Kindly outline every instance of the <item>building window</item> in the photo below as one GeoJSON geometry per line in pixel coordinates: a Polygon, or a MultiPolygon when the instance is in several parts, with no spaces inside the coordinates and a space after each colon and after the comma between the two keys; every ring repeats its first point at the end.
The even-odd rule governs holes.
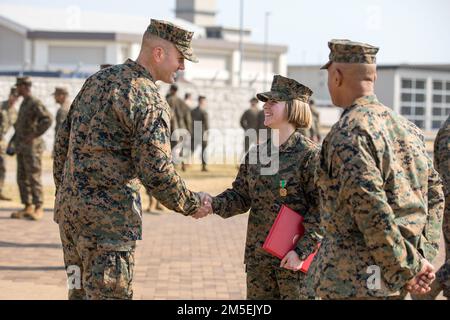
{"type": "Polygon", "coordinates": [[[442,124],[450,114],[450,81],[443,80],[439,79],[435,79],[433,82],[433,95],[432,120],[431,118],[432,129],[436,130],[440,128],[442,124]]]}
{"type": "Polygon", "coordinates": [[[442,81],[433,81],[433,89],[436,90],[442,90],[442,81]]]}
{"type": "Polygon", "coordinates": [[[433,102],[436,103],[441,103],[442,101],[442,96],[440,95],[433,95],[433,102]]]}
{"type": "Polygon", "coordinates": [[[420,128],[425,129],[425,118],[426,114],[425,110],[426,104],[426,79],[409,79],[405,78],[401,80],[401,114],[414,123],[420,128]]]}
{"type": "Polygon", "coordinates": [[[438,130],[439,129],[440,129],[444,121],[438,121],[434,120],[433,122],[432,120],[432,129],[438,130]]]}
{"type": "Polygon", "coordinates": [[[411,89],[412,87],[412,80],[407,79],[403,79],[402,82],[402,88],[405,89],[411,89]]]}

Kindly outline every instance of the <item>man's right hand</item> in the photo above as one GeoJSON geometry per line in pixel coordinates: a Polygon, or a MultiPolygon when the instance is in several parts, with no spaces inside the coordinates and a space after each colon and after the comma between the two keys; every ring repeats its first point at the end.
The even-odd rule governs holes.
{"type": "Polygon", "coordinates": [[[199,194],[201,201],[201,206],[194,215],[192,215],[193,218],[198,219],[205,217],[210,214],[213,213],[212,206],[212,197],[207,193],[201,192],[197,193],[199,194]]]}

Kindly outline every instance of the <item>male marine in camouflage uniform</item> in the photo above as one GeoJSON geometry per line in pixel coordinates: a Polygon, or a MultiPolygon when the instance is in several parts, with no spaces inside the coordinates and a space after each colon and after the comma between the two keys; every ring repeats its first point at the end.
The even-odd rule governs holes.
{"type": "Polygon", "coordinates": [[[15,133],[9,145],[14,145],[15,151],[17,155],[17,180],[19,188],[21,200],[25,207],[24,209],[13,213],[11,218],[25,218],[33,220],[38,220],[42,218],[43,214],[43,205],[44,199],[41,179],[42,171],[42,155],[45,148],[45,144],[42,136],[52,124],[52,116],[40,100],[31,95],[31,89],[32,83],[30,78],[26,77],[17,78],[16,84],[19,95],[24,98],[19,110],[17,119],[14,125],[15,133]],[[34,211],[32,204],[35,206],[34,211]]]}
{"type": "Polygon", "coordinates": [[[422,132],[413,124],[379,102],[374,93],[376,74],[375,56],[379,49],[370,45],[343,40],[333,40],[328,43],[331,50],[330,61],[321,69],[328,69],[328,86],[334,104],[345,109],[340,119],[333,127],[323,142],[316,184],[320,188],[322,213],[321,224],[324,234],[322,245],[309,271],[316,295],[324,299],[403,299],[407,290],[413,293],[425,293],[433,277],[433,268],[431,263],[438,251],[443,205],[442,184],[425,149],[422,132]]]}
{"type": "Polygon", "coordinates": [[[199,122],[201,126],[201,132],[196,132],[192,135],[191,142],[191,148],[193,154],[197,148],[200,144],[201,148],[202,172],[208,172],[207,167],[206,156],[204,153],[207,147],[208,143],[207,136],[207,132],[209,129],[209,117],[206,108],[207,101],[205,96],[198,96],[198,106],[191,111],[192,122],[193,120],[192,126],[194,129],[195,122],[199,122]]]}
{"type": "Polygon", "coordinates": [[[439,292],[443,290],[443,294],[448,300],[450,297],[450,117],[449,117],[439,131],[436,137],[434,148],[434,158],[436,169],[440,174],[443,182],[445,197],[445,206],[443,222],[443,232],[445,243],[445,257],[446,261],[437,272],[436,275],[437,279],[432,285],[432,289],[429,295],[424,296],[427,298],[435,298],[439,292]]]}
{"type": "Polygon", "coordinates": [[[167,207],[185,215],[211,210],[208,206],[200,207],[200,196],[188,190],[172,165],[170,143],[170,108],[160,95],[155,82],[159,80],[173,84],[175,72],[184,69],[184,59],[197,61],[190,45],[193,33],[167,22],[152,19],[143,39],[140,54],[136,61],[129,59],[124,63],[100,70],[86,81],[73,103],[67,117],[57,135],[54,162],[54,177],[56,186],[55,221],[59,224],[66,268],[81,272],[81,287],[71,286],[69,292],[69,299],[132,299],[132,286],[135,244],[142,236],[141,204],[139,194],[139,180],[160,201],[167,207]]]}
{"type": "Polygon", "coordinates": [[[3,190],[6,170],[5,166],[4,157],[6,149],[6,144],[4,140],[4,136],[16,120],[17,114],[14,106],[18,99],[17,87],[11,88],[9,96],[7,100],[1,103],[0,110],[0,200],[10,201],[11,199],[7,197],[3,194],[3,190]]]}
{"type": "Polygon", "coordinates": [[[244,150],[245,154],[248,152],[251,145],[256,145],[258,142],[258,136],[259,114],[260,110],[258,108],[258,99],[252,98],[250,101],[250,107],[242,115],[240,119],[240,124],[244,131],[244,135],[248,130],[250,130],[249,135],[244,137],[244,150]]]}
{"type": "Polygon", "coordinates": [[[56,103],[60,105],[60,107],[57,112],[56,114],[55,133],[55,142],[56,140],[56,135],[63,122],[67,116],[68,113],[70,108],[70,101],[68,98],[68,93],[67,89],[61,87],[57,87],[56,86],[54,94],[53,92],[54,98],[56,103]]]}
{"type": "MultiPolygon", "coordinates": [[[[171,108],[174,115],[174,119],[177,123],[176,128],[179,129],[183,129],[188,131],[192,138],[192,125],[191,110],[187,104],[182,99],[177,96],[178,89],[177,85],[173,84],[170,88],[169,92],[166,97],[167,102],[171,108]]],[[[183,139],[183,148],[191,149],[189,145],[192,139],[186,139],[180,136],[176,138],[172,143],[172,149],[183,139]]],[[[180,157],[184,157],[183,150],[176,150],[173,156],[180,157]]],[[[184,172],[186,168],[184,161],[181,161],[181,168],[184,172]]]]}

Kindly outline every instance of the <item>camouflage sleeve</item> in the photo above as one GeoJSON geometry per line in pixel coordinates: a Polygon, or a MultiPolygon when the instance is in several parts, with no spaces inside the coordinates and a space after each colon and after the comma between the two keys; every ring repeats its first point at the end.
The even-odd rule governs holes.
{"type": "Polygon", "coordinates": [[[37,130],[33,133],[34,137],[38,137],[45,133],[46,130],[49,129],[52,123],[52,116],[46,108],[42,103],[36,103],[35,106],[35,111],[38,123],[36,129],[37,130]]]}
{"type": "Polygon", "coordinates": [[[443,232],[446,238],[450,237],[450,127],[447,121],[443,128],[440,129],[436,138],[435,143],[434,154],[435,168],[439,173],[442,180],[444,193],[445,197],[445,205],[443,221],[443,232]]]}
{"type": "Polygon", "coordinates": [[[444,187],[445,194],[448,195],[450,191],[449,189],[450,185],[450,127],[446,126],[441,129],[438,133],[436,137],[434,149],[434,161],[435,167],[441,176],[444,187]]]}
{"type": "Polygon", "coordinates": [[[442,226],[442,217],[444,206],[444,196],[441,181],[438,172],[436,172],[430,158],[429,165],[428,192],[428,210],[427,223],[426,223],[423,235],[427,241],[423,244],[424,256],[429,262],[433,261],[438,253],[442,226]]]}
{"type": "Polygon", "coordinates": [[[69,114],[62,123],[56,134],[54,145],[53,154],[53,173],[54,181],[56,188],[56,192],[57,192],[62,183],[64,166],[67,158],[67,154],[69,145],[69,139],[71,127],[70,116],[70,112],[69,114]]]}
{"type": "Polygon", "coordinates": [[[358,228],[363,235],[367,247],[376,263],[381,269],[382,275],[390,289],[396,291],[404,287],[407,282],[418,274],[422,266],[421,256],[415,247],[404,239],[398,226],[395,221],[395,217],[392,209],[388,203],[386,194],[383,187],[384,183],[382,172],[378,169],[376,160],[376,149],[370,136],[364,133],[352,132],[336,147],[335,167],[340,168],[338,175],[340,186],[342,201],[353,208],[353,218],[358,228]]]}
{"type": "Polygon", "coordinates": [[[297,244],[295,251],[299,254],[301,260],[305,260],[310,254],[314,252],[322,238],[320,230],[320,208],[318,188],[316,187],[315,180],[315,172],[319,159],[319,149],[316,149],[306,156],[302,166],[300,169],[302,173],[301,178],[304,183],[304,192],[308,202],[309,208],[304,218],[305,233],[301,240],[297,244]]]}
{"type": "MultiPolygon", "coordinates": [[[[133,149],[133,159],[136,165],[139,178],[149,192],[166,207],[177,212],[187,215],[191,215],[195,213],[200,206],[200,199],[198,195],[192,191],[188,190],[184,182],[175,170],[171,157],[170,134],[170,116],[166,110],[152,108],[137,118],[135,126],[136,130],[133,149]]],[[[135,101],[140,100],[136,97],[135,101]]]]}
{"type": "Polygon", "coordinates": [[[0,111],[0,140],[2,140],[8,129],[9,128],[8,123],[9,122],[8,115],[7,111],[2,108],[0,111]]]}
{"type": "Polygon", "coordinates": [[[235,180],[232,184],[232,188],[230,188],[213,198],[212,206],[213,212],[223,218],[228,218],[240,214],[247,212],[251,206],[251,200],[249,195],[248,176],[248,155],[247,153],[244,163],[240,164],[240,168],[235,180]]]}

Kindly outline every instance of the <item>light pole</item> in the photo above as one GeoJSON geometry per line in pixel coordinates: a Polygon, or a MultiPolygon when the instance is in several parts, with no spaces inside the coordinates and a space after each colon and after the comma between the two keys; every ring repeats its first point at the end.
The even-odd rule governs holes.
{"type": "Polygon", "coordinates": [[[265,15],[265,24],[264,43],[264,84],[265,90],[268,90],[268,81],[269,83],[268,74],[268,34],[269,20],[270,12],[266,12],[265,15]]]}
{"type": "Polygon", "coordinates": [[[239,46],[240,58],[239,65],[240,63],[239,70],[239,85],[241,88],[242,84],[242,79],[243,59],[243,53],[244,55],[243,48],[243,31],[244,25],[243,27],[244,15],[244,0],[240,0],[240,23],[239,42],[239,46]]]}

